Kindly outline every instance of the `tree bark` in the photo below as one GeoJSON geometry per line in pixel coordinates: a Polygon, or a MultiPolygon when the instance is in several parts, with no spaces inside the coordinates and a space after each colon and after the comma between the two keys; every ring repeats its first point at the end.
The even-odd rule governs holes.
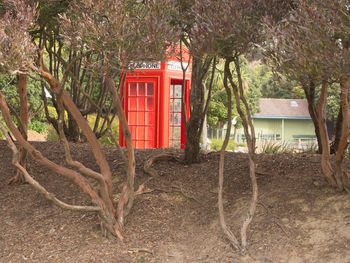
{"type": "Polygon", "coordinates": [[[204,78],[208,71],[212,60],[210,57],[204,58],[193,57],[192,68],[192,78],[190,94],[190,116],[185,128],[186,140],[185,152],[184,159],[185,162],[191,164],[199,161],[198,158],[199,156],[201,135],[203,127],[204,120],[208,107],[206,106],[210,101],[210,94],[211,92],[212,80],[209,89],[208,98],[205,104],[205,87],[203,83],[204,78]]]}
{"type": "Polygon", "coordinates": [[[198,156],[200,149],[199,145],[200,141],[200,136],[199,132],[200,128],[202,111],[204,102],[204,89],[201,68],[202,61],[198,58],[194,57],[192,65],[192,75],[190,95],[190,115],[189,119],[185,128],[186,138],[185,154],[184,157],[185,162],[190,164],[193,163],[198,162],[198,156]]]}
{"type": "Polygon", "coordinates": [[[236,106],[241,118],[243,122],[244,129],[245,135],[247,139],[248,150],[249,164],[250,171],[249,173],[252,185],[252,195],[250,204],[248,212],[241,229],[241,233],[242,247],[243,252],[246,252],[247,242],[247,231],[249,226],[253,219],[256,209],[257,205],[258,193],[258,188],[256,175],[255,171],[256,167],[255,160],[255,149],[256,141],[255,132],[248,103],[244,95],[244,90],[240,67],[239,57],[237,55],[234,59],[236,72],[237,73],[239,94],[238,95],[237,88],[233,82],[231,73],[230,71],[229,79],[233,89],[236,100],[236,106]],[[242,101],[245,108],[246,116],[241,108],[240,100],[242,101]]]}
{"type": "Polygon", "coordinates": [[[349,122],[350,118],[349,113],[349,80],[346,78],[342,78],[340,83],[341,89],[340,102],[341,106],[341,110],[343,118],[342,119],[341,132],[339,138],[339,144],[337,149],[336,158],[336,171],[335,176],[339,191],[340,190],[344,190],[344,185],[349,189],[350,184],[349,183],[349,178],[347,173],[343,169],[343,162],[347,145],[348,145],[349,128],[349,122]]]}
{"type": "MultiPolygon", "coordinates": [[[[21,125],[19,125],[21,134],[22,134],[23,138],[28,139],[28,123],[29,119],[28,108],[27,85],[27,75],[25,74],[19,74],[18,77],[18,87],[17,85],[20,101],[20,119],[21,125]]],[[[25,182],[25,178],[23,172],[22,174],[21,169],[17,169],[16,175],[9,182],[9,184],[22,184],[25,182]]],[[[20,146],[19,155],[20,155],[19,159],[19,163],[22,167],[26,168],[27,164],[27,152],[24,147],[20,146]]]]}
{"type": "Polygon", "coordinates": [[[239,61],[239,57],[226,58],[224,73],[224,84],[228,97],[228,118],[227,131],[222,148],[220,152],[219,175],[219,182],[218,201],[220,221],[221,226],[224,232],[234,247],[241,250],[242,253],[246,253],[247,241],[247,230],[254,216],[256,210],[258,194],[258,189],[255,171],[255,133],[250,114],[247,101],[244,96],[243,82],[241,76],[239,61]],[[249,172],[252,184],[253,192],[248,212],[241,228],[241,243],[239,243],[234,234],[230,231],[225,222],[222,200],[223,182],[224,158],[225,149],[229,141],[232,122],[232,108],[231,110],[232,98],[231,91],[227,83],[228,79],[232,87],[235,98],[237,110],[243,122],[244,131],[247,139],[249,163],[250,172],[249,172]],[[230,70],[230,63],[234,61],[238,79],[238,86],[234,83],[231,71],[230,70]],[[241,100],[245,108],[246,114],[243,112],[241,105],[241,100]]]}
{"type": "MultiPolygon", "coordinates": [[[[96,161],[99,167],[102,178],[99,182],[99,192],[102,200],[102,204],[100,204],[103,210],[100,214],[102,219],[101,225],[112,234],[117,235],[121,240],[122,238],[120,231],[121,222],[116,221],[115,214],[115,209],[113,204],[112,185],[112,180],[110,168],[98,142],[88,123],[70,97],[66,91],[61,87],[61,83],[56,80],[45,68],[39,69],[32,67],[36,72],[48,82],[51,89],[56,95],[58,95],[64,104],[65,108],[72,116],[74,118],[91,147],[96,161]]],[[[85,186],[81,186],[82,190],[85,186]]]]}
{"type": "Polygon", "coordinates": [[[125,140],[127,151],[128,162],[127,164],[127,183],[124,185],[121,196],[119,200],[117,209],[116,213],[117,219],[121,227],[122,227],[124,223],[124,219],[132,208],[134,199],[134,190],[135,168],[135,161],[134,150],[132,141],[131,132],[129,128],[125,113],[122,107],[121,101],[116,89],[114,81],[109,75],[105,75],[105,81],[106,85],[109,91],[112,96],[112,100],[118,116],[125,140]]]}
{"type": "Polygon", "coordinates": [[[335,130],[334,141],[332,141],[331,148],[331,154],[336,154],[338,150],[339,145],[342,131],[343,119],[342,106],[340,102],[339,108],[339,112],[336,121],[335,130]]]}
{"type": "Polygon", "coordinates": [[[322,155],[322,145],[320,133],[318,117],[317,113],[317,109],[315,101],[315,87],[316,89],[314,82],[310,81],[311,82],[307,85],[303,85],[302,87],[306,96],[306,97],[308,104],[308,109],[309,113],[314,125],[318,146],[318,153],[322,155]]]}
{"type": "Polygon", "coordinates": [[[337,186],[337,183],[334,177],[330,157],[330,150],[328,134],[326,123],[326,118],[325,111],[327,102],[328,88],[328,83],[324,80],[321,87],[321,92],[319,101],[317,104],[317,111],[318,123],[320,135],[322,150],[321,165],[323,173],[329,184],[333,186],[337,186]]]}
{"type": "MultiPolygon", "coordinates": [[[[227,131],[222,147],[220,151],[219,171],[218,194],[218,202],[219,214],[220,224],[223,231],[231,243],[233,247],[237,249],[241,249],[240,244],[236,237],[229,228],[226,223],[225,218],[223,203],[223,197],[222,199],[223,193],[224,172],[225,152],[230,136],[232,121],[231,123],[232,113],[232,95],[231,90],[228,85],[227,78],[227,74],[225,74],[224,79],[224,87],[225,87],[228,99],[228,112],[227,131]]],[[[229,65],[229,61],[224,62],[229,65]]],[[[226,70],[226,64],[225,67],[226,70]]]]}
{"type": "Polygon", "coordinates": [[[63,202],[55,197],[52,193],[50,193],[39,183],[31,176],[29,174],[25,168],[20,164],[19,159],[19,153],[16,146],[8,134],[6,130],[2,124],[0,122],[0,130],[4,133],[9,145],[13,153],[12,164],[20,170],[23,174],[25,178],[25,180],[41,193],[47,199],[51,201],[62,208],[76,211],[97,212],[101,211],[101,208],[97,206],[83,206],[71,205],[64,202],[63,202]]]}

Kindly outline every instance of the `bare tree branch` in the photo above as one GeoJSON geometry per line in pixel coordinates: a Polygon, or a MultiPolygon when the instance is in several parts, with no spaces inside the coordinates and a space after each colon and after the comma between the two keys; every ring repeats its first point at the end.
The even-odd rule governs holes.
{"type": "MultiPolygon", "coordinates": [[[[55,204],[64,209],[78,211],[94,212],[98,212],[101,211],[101,208],[97,206],[81,206],[71,205],[64,202],[55,197],[52,193],[48,192],[39,182],[35,180],[19,162],[19,153],[16,146],[15,145],[9,136],[4,126],[3,126],[0,121],[0,128],[7,140],[8,144],[11,149],[13,153],[12,163],[15,166],[21,171],[24,176],[26,181],[42,194],[45,198],[51,201],[55,204]]],[[[2,119],[0,115],[0,120],[2,119]]]]}

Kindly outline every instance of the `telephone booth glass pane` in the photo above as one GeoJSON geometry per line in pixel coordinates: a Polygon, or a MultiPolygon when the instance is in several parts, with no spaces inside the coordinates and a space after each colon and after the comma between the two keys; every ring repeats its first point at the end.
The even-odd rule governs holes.
{"type": "Polygon", "coordinates": [[[177,98],[181,98],[182,90],[182,85],[174,85],[174,90],[175,96],[173,97],[177,98]]]}
{"type": "Polygon", "coordinates": [[[182,104],[181,100],[182,94],[182,85],[171,85],[170,88],[170,112],[169,121],[170,125],[169,134],[169,147],[180,148],[181,144],[181,134],[182,114],[182,110],[181,106],[182,104]]]}
{"type": "Polygon", "coordinates": [[[153,96],[154,94],[154,84],[152,83],[147,83],[147,96],[153,96]]]}
{"type": "Polygon", "coordinates": [[[174,101],[174,112],[181,112],[181,100],[177,99],[174,101]]]}
{"type": "Polygon", "coordinates": [[[138,96],[137,101],[138,102],[137,109],[139,112],[142,111],[146,110],[145,109],[145,98],[143,97],[138,96]]]}
{"type": "Polygon", "coordinates": [[[137,84],[135,83],[130,83],[129,88],[129,95],[132,96],[136,96],[137,92],[137,84]]]}
{"type": "Polygon", "coordinates": [[[154,102],[153,98],[147,98],[147,105],[146,110],[149,111],[153,111],[154,107],[154,102]]]}
{"type": "Polygon", "coordinates": [[[138,95],[141,96],[145,96],[145,83],[138,83],[138,95]]]}

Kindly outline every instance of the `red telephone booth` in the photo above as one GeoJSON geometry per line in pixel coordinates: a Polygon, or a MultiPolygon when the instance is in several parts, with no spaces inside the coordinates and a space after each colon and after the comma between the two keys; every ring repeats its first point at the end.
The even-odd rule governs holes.
{"type": "MultiPolygon", "coordinates": [[[[128,74],[125,81],[123,101],[122,101],[132,135],[134,147],[138,149],[159,148],[169,148],[167,147],[183,148],[185,144],[185,130],[181,102],[183,86],[183,72],[181,66],[181,62],[174,56],[170,56],[168,60],[163,62],[140,63],[133,73],[128,74]]],[[[187,112],[189,112],[189,93],[191,78],[190,66],[189,65],[185,75],[185,92],[184,96],[187,112]]],[[[189,56],[187,50],[183,49],[183,66],[186,67],[189,62],[189,56]]],[[[121,146],[125,146],[125,141],[120,127],[119,142],[121,146]]]]}

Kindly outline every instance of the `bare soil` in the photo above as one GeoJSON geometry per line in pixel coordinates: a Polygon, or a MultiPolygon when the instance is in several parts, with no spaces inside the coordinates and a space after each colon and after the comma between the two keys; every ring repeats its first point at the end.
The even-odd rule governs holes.
{"type": "MultiPolygon", "coordinates": [[[[148,182],[147,187],[155,191],[137,196],[133,210],[127,220],[124,231],[125,242],[102,236],[96,214],[65,211],[55,206],[44,198],[29,185],[8,186],[7,181],[16,173],[11,164],[11,152],[4,141],[0,141],[0,263],[19,262],[109,262],[118,263],[155,262],[159,263],[204,262],[259,262],[350,263],[350,195],[345,193],[340,193],[328,186],[321,177],[320,166],[320,156],[311,154],[257,155],[258,165],[259,203],[256,215],[249,230],[249,255],[242,256],[232,249],[222,233],[218,220],[217,197],[218,165],[219,153],[211,153],[203,157],[201,163],[190,165],[168,161],[157,162],[153,167],[158,171],[159,176],[148,182]]],[[[224,199],[225,211],[228,224],[237,236],[249,202],[251,193],[247,156],[243,153],[227,153],[225,168],[224,199]]],[[[72,204],[89,204],[89,199],[70,181],[44,169],[30,160],[29,170],[31,174],[58,197],[72,204]]],[[[63,148],[58,143],[33,142],[34,146],[41,150],[45,156],[58,163],[64,164],[63,148]]],[[[112,147],[103,147],[114,175],[124,181],[123,164],[117,150],[112,147]]],[[[137,163],[137,171],[136,186],[146,181],[150,177],[142,171],[143,162],[154,154],[167,151],[159,150],[136,151],[137,163]]],[[[98,169],[87,145],[71,144],[73,156],[91,168],[98,169]]],[[[346,167],[350,170],[350,157],[346,158],[346,167]]]]}
{"type": "Polygon", "coordinates": [[[28,141],[46,141],[46,138],[47,134],[41,134],[37,132],[32,130],[28,130],[28,141]]]}

